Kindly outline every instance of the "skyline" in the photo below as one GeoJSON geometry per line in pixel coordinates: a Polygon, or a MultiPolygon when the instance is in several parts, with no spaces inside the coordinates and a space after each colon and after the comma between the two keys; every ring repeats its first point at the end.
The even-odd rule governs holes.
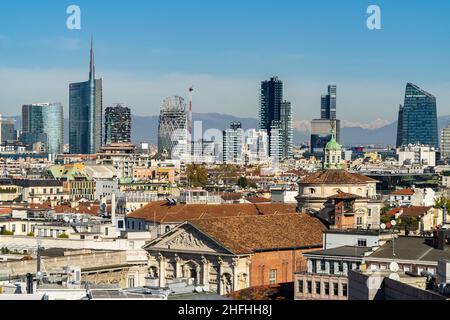
{"type": "Polygon", "coordinates": [[[338,5],[326,0],[305,4],[284,1],[278,6],[267,7],[267,0],[259,6],[234,2],[213,4],[198,0],[185,4],[179,1],[162,4],[151,2],[129,7],[119,1],[112,4],[77,1],[82,10],[82,30],[69,32],[65,27],[67,3],[57,4],[42,0],[39,5],[26,1],[1,4],[0,59],[0,112],[6,116],[17,116],[23,104],[43,102],[60,102],[64,105],[66,118],[68,114],[68,84],[86,79],[89,66],[88,54],[91,34],[95,37],[97,73],[104,81],[104,107],[121,102],[131,106],[133,114],[145,116],[157,115],[164,98],[174,95],[187,96],[190,85],[195,87],[194,112],[217,112],[223,110],[240,117],[257,117],[260,82],[277,74],[285,84],[285,93],[292,103],[295,122],[309,121],[320,116],[320,97],[330,83],[338,86],[338,118],[352,122],[395,121],[399,104],[403,103],[406,82],[412,82],[437,96],[438,114],[445,117],[450,100],[449,61],[444,57],[450,46],[443,38],[450,28],[444,14],[450,3],[438,0],[431,6],[420,5],[418,1],[408,7],[405,0],[396,2],[376,1],[382,10],[383,30],[370,31],[365,28],[367,1],[354,1],[338,5]],[[406,50],[406,44],[415,39],[427,39],[427,45],[421,45],[422,41],[412,50],[406,50]],[[31,16],[42,16],[44,23],[37,22],[39,28],[31,28],[31,16]],[[266,22],[270,12],[275,22],[268,27],[266,22]],[[270,45],[260,42],[267,36],[272,36],[270,45]],[[364,112],[353,111],[364,105],[364,112]],[[28,9],[22,10],[25,2],[28,9]]]}

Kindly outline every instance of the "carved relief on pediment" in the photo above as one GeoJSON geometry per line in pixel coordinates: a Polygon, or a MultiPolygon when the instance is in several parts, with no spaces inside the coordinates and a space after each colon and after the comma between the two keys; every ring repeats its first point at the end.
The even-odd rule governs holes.
{"type": "Polygon", "coordinates": [[[199,232],[195,230],[181,230],[170,238],[165,241],[156,244],[156,247],[161,248],[163,247],[172,250],[184,250],[188,251],[211,252],[223,252],[224,250],[210,240],[205,236],[199,232]]]}

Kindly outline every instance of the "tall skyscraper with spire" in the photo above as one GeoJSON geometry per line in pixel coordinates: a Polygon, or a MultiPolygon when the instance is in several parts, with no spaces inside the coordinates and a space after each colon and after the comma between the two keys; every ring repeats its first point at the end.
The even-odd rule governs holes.
{"type": "Polygon", "coordinates": [[[91,40],[90,61],[89,81],[78,83],[71,83],[69,89],[69,142],[71,154],[94,154],[98,152],[102,145],[102,79],[95,79],[95,65],[93,39],[91,40]]]}

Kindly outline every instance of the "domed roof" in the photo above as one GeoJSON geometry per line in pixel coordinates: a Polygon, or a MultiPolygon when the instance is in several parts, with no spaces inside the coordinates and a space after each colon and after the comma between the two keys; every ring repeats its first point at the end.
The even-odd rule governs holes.
{"type": "Polygon", "coordinates": [[[337,142],[334,136],[334,134],[332,138],[326,145],[325,150],[336,151],[334,150],[338,151],[342,149],[341,145],[337,142]]]}

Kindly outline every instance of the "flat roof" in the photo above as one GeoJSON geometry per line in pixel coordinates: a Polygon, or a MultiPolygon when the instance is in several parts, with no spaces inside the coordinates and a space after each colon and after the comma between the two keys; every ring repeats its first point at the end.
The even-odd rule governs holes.
{"type": "Polygon", "coordinates": [[[343,246],[343,247],[334,248],[330,249],[314,251],[302,254],[307,256],[311,255],[319,256],[348,257],[364,257],[365,253],[368,252],[372,251],[372,248],[366,247],[347,246],[343,246]]]}

